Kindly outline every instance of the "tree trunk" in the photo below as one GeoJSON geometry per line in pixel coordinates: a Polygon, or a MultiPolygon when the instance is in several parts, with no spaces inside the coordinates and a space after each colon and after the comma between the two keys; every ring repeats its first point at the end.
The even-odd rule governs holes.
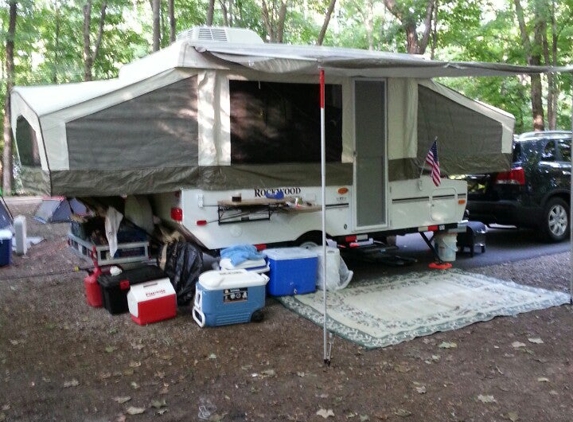
{"type": "Polygon", "coordinates": [[[410,54],[420,54],[420,46],[419,46],[417,30],[415,22],[410,22],[404,23],[403,21],[402,25],[406,32],[406,37],[407,41],[406,42],[407,52],[410,54]]]}
{"type": "Polygon", "coordinates": [[[270,10],[266,0],[262,0],[262,17],[267,33],[270,42],[282,43],[284,36],[284,26],[287,10],[287,4],[282,0],[280,1],[280,5],[278,11],[275,10],[275,5],[274,1],[270,10]]]}
{"type": "Polygon", "coordinates": [[[330,3],[326,13],[324,21],[318,37],[317,44],[322,46],[331,16],[334,10],[336,4],[336,0],[330,0],[330,3]]]}
{"type": "Polygon", "coordinates": [[[84,81],[89,81],[93,80],[93,67],[101,45],[102,40],[106,15],[107,3],[103,2],[100,12],[100,16],[96,41],[93,51],[91,45],[91,14],[92,2],[89,0],[84,7],[84,25],[83,29],[84,47],[84,81]]]}
{"type": "Polygon", "coordinates": [[[371,52],[374,48],[374,7],[373,0],[369,0],[366,5],[367,8],[366,13],[366,18],[365,22],[367,37],[368,44],[368,48],[371,52]]]}
{"type": "Polygon", "coordinates": [[[61,20],[60,7],[59,3],[55,3],[55,15],[54,19],[55,19],[54,42],[54,65],[52,69],[52,75],[51,80],[53,84],[58,84],[58,63],[60,63],[60,48],[59,43],[60,45],[61,20]]]}
{"type": "Polygon", "coordinates": [[[170,43],[173,43],[176,39],[176,26],[175,9],[174,0],[169,0],[168,5],[169,11],[169,15],[170,37],[170,43]]]}
{"type": "Polygon", "coordinates": [[[433,25],[433,18],[438,16],[433,11],[437,8],[436,1],[438,0],[429,0],[426,6],[426,13],[424,21],[424,30],[422,33],[422,38],[419,44],[418,49],[418,54],[424,54],[428,45],[433,25]]]}
{"type": "Polygon", "coordinates": [[[93,59],[91,51],[90,27],[91,25],[91,12],[92,4],[91,0],[88,0],[84,6],[83,11],[84,15],[83,30],[83,38],[84,42],[83,44],[84,50],[83,54],[84,58],[84,81],[92,81],[92,71],[93,59]]]}
{"type": "MultiPolygon", "coordinates": [[[[545,129],[544,118],[544,113],[542,97],[541,75],[531,75],[531,101],[532,109],[533,129],[537,131],[541,131],[545,129]]],[[[527,63],[530,65],[538,65],[542,62],[539,54],[532,54],[533,50],[525,22],[523,9],[519,0],[514,0],[515,9],[520,31],[522,43],[527,57],[527,63]]],[[[537,46],[541,46],[540,42],[541,31],[539,23],[535,22],[534,37],[537,46]]],[[[541,17],[535,16],[536,21],[541,17]]]]}
{"type": "Polygon", "coordinates": [[[407,8],[397,4],[396,0],[384,0],[384,4],[386,8],[395,18],[399,20],[406,34],[406,44],[407,52],[411,54],[424,54],[429,41],[432,27],[432,22],[434,15],[434,10],[436,6],[436,0],[427,0],[425,14],[423,22],[424,24],[424,30],[422,33],[422,37],[420,40],[417,31],[418,26],[416,16],[407,8]]]}
{"type": "Polygon", "coordinates": [[[286,18],[287,8],[287,4],[283,1],[281,1],[281,4],[279,10],[277,25],[277,40],[279,43],[283,43],[284,39],[284,26],[286,18]]]}
{"type": "Polygon", "coordinates": [[[212,26],[214,13],[215,0],[209,0],[209,4],[207,14],[207,18],[206,25],[208,26],[212,26]]]}
{"type": "Polygon", "coordinates": [[[11,120],[11,107],[10,94],[14,84],[14,78],[15,74],[14,65],[14,45],[16,26],[18,2],[13,0],[9,2],[9,20],[8,31],[6,35],[6,98],[4,106],[4,122],[3,135],[4,139],[3,160],[2,172],[3,176],[3,195],[11,195],[13,182],[13,156],[12,152],[13,148],[11,120]]]}
{"type": "Polygon", "coordinates": [[[152,4],[153,22],[153,52],[159,51],[160,47],[160,0],[153,0],[152,4]]]}
{"type": "Polygon", "coordinates": [[[272,23],[272,18],[269,11],[267,4],[265,0],[262,0],[262,14],[263,22],[267,32],[268,37],[270,42],[274,42],[275,41],[274,37],[274,33],[272,23]]]}
{"type": "MultiPolygon", "coordinates": [[[[552,0],[549,8],[550,12],[548,16],[550,23],[550,33],[543,38],[543,55],[546,65],[557,66],[558,33],[555,16],[555,0],[552,0]]],[[[559,88],[557,83],[557,79],[553,73],[547,73],[547,121],[549,130],[553,130],[557,129],[557,113],[558,107],[557,100],[559,96],[559,88]]]]}

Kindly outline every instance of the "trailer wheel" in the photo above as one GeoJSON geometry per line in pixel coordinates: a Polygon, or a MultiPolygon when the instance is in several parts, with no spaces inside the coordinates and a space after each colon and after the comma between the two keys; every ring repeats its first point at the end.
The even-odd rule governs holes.
{"type": "Polygon", "coordinates": [[[255,310],[251,316],[251,321],[254,322],[258,322],[256,323],[262,322],[264,318],[264,314],[263,311],[259,310],[255,310]]]}
{"type": "Polygon", "coordinates": [[[306,248],[310,248],[322,245],[322,232],[314,231],[316,232],[310,232],[306,233],[298,238],[295,242],[296,246],[306,248]]]}
{"type": "Polygon", "coordinates": [[[552,198],[547,204],[544,211],[544,219],[541,228],[544,239],[550,242],[559,242],[565,240],[569,235],[570,226],[569,215],[569,207],[563,199],[559,198],[552,198]]]}

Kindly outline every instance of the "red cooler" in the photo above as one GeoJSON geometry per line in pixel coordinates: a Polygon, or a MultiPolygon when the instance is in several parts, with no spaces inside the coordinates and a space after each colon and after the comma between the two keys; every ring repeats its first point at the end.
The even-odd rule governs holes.
{"type": "Polygon", "coordinates": [[[144,325],[175,317],[177,312],[177,305],[176,294],[172,284],[168,278],[164,278],[135,285],[131,287],[127,295],[128,307],[133,321],[140,325],[144,325]]]}

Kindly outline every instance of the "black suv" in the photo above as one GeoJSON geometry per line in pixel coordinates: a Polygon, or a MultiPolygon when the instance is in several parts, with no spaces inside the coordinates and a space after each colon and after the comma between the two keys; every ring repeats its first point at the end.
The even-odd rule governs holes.
{"type": "Polygon", "coordinates": [[[552,242],[558,242],[567,239],[570,235],[571,152],[571,131],[546,131],[525,133],[516,137],[513,143],[513,161],[511,170],[507,172],[473,175],[467,176],[468,186],[468,205],[469,219],[489,224],[510,225],[520,227],[537,228],[542,239],[552,242]]]}

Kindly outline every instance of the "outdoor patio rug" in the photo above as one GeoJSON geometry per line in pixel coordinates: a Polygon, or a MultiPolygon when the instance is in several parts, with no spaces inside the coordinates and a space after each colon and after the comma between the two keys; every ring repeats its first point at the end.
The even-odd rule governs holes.
{"type": "MultiPolygon", "coordinates": [[[[421,272],[354,282],[345,289],[327,293],[327,329],[339,336],[357,343],[367,348],[376,348],[397,344],[407,340],[441,331],[454,330],[481,321],[487,321],[497,316],[507,316],[569,303],[570,297],[565,293],[530,287],[481,275],[454,269],[445,271],[421,272]]],[[[312,294],[277,297],[279,301],[289,309],[321,326],[324,324],[323,314],[324,304],[322,290],[312,294]]]]}

